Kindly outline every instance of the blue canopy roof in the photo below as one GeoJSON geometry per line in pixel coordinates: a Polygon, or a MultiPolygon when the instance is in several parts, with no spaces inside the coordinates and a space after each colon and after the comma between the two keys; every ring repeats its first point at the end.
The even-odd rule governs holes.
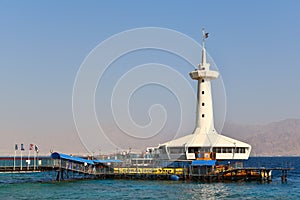
{"type": "Polygon", "coordinates": [[[215,165],[216,161],[217,160],[195,160],[193,161],[192,162],[192,166],[211,166],[215,165]]]}
{"type": "Polygon", "coordinates": [[[94,163],[120,163],[123,161],[119,160],[115,160],[109,159],[107,160],[93,160],[94,163]]]}
{"type": "Polygon", "coordinates": [[[78,157],[71,156],[66,154],[63,154],[55,152],[51,154],[51,157],[54,159],[61,159],[70,161],[75,162],[81,163],[85,163],[93,165],[95,163],[91,160],[90,160],[78,157]]]}

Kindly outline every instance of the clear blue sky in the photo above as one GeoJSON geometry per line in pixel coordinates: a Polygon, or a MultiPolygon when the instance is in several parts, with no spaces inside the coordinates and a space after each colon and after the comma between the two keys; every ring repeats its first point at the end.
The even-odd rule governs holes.
{"type": "Polygon", "coordinates": [[[0,143],[3,147],[0,152],[10,152],[14,143],[28,143],[32,141],[43,146],[46,154],[50,148],[66,151],[72,151],[71,147],[64,145],[67,141],[77,145],[77,152],[84,151],[77,136],[72,117],[72,91],[77,71],[87,54],[99,43],[112,35],[128,29],[151,26],[169,28],[179,31],[200,42],[200,31],[203,26],[211,34],[207,44],[207,50],[216,62],[224,81],[227,98],[227,121],[236,123],[249,124],[260,124],[290,118],[300,118],[300,95],[299,91],[300,81],[300,57],[299,53],[300,41],[300,2],[295,0],[279,1],[231,1],[88,1],[20,1],[0,0],[0,88],[1,94],[0,115],[1,125],[0,130],[2,138],[0,143]]]}

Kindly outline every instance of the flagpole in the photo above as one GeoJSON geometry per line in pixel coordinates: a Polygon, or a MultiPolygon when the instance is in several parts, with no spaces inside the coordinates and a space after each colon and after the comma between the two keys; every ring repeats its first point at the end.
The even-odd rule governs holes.
{"type": "Polygon", "coordinates": [[[39,163],[38,154],[38,150],[36,151],[37,155],[37,170],[39,167],[39,163]]]}
{"type": "Polygon", "coordinates": [[[36,168],[39,169],[39,153],[40,152],[36,151],[36,168]]]}
{"type": "Polygon", "coordinates": [[[22,148],[21,150],[21,159],[20,157],[21,161],[19,162],[21,162],[20,167],[21,172],[22,170],[22,148]]]}
{"type": "Polygon", "coordinates": [[[29,147],[28,154],[27,166],[27,170],[29,170],[30,160],[30,149],[29,147]]]}
{"type": "Polygon", "coordinates": [[[205,36],[205,30],[206,29],[202,28],[202,48],[204,48],[204,44],[205,36]]]}
{"type": "Polygon", "coordinates": [[[36,168],[36,151],[34,149],[34,171],[36,168]]]}
{"type": "Polygon", "coordinates": [[[36,156],[36,163],[37,161],[36,165],[36,169],[38,169],[39,163],[38,155],[39,151],[38,147],[36,144],[34,147],[34,151],[36,152],[34,152],[36,156]]]}
{"type": "Polygon", "coordinates": [[[13,170],[15,171],[16,157],[16,149],[15,147],[14,157],[14,161],[13,170]]]}

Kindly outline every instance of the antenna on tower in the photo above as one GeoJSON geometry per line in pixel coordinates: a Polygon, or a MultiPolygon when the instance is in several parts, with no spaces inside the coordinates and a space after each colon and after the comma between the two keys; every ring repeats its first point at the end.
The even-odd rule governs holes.
{"type": "Polygon", "coordinates": [[[205,28],[202,28],[202,46],[204,49],[204,42],[206,38],[208,38],[209,33],[205,32],[205,28]]]}
{"type": "Polygon", "coordinates": [[[200,69],[204,70],[209,68],[209,63],[206,62],[206,52],[204,44],[205,43],[205,39],[208,38],[209,33],[206,32],[204,27],[203,29],[202,27],[202,63],[198,65],[198,69],[200,69]]]}

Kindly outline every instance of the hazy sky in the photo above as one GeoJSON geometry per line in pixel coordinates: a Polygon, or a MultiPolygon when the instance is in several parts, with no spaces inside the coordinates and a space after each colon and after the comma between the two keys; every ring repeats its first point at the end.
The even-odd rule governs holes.
{"type": "MultiPolygon", "coordinates": [[[[299,53],[300,41],[300,2],[296,0],[278,1],[162,1],[22,1],[0,0],[0,84],[1,98],[0,111],[1,127],[0,153],[13,153],[14,143],[35,143],[39,145],[42,153],[48,153],[50,149],[68,152],[85,152],[84,146],[80,142],[73,120],[72,107],[72,93],[76,75],[86,56],[101,42],[113,35],[129,29],[145,27],[159,27],[172,29],[183,33],[197,41],[201,42],[201,28],[205,27],[210,34],[206,47],[219,69],[224,82],[227,99],[226,121],[245,124],[260,124],[290,118],[299,118],[300,87],[300,57],[299,53]]],[[[167,111],[167,123],[163,131],[175,131],[180,120],[180,112],[175,109],[178,103],[172,93],[160,86],[154,84],[139,89],[142,91],[133,94],[134,101],[129,103],[133,119],[137,124],[144,125],[149,123],[148,109],[154,104],[164,104],[167,111]],[[156,94],[156,98],[152,100],[144,94],[156,94]]],[[[116,131],[112,116],[105,116],[109,110],[108,97],[114,87],[113,83],[119,80],[122,75],[132,68],[125,59],[114,63],[99,83],[95,96],[98,119],[106,126],[105,131],[116,131]]],[[[195,91],[195,82],[189,80],[188,73],[194,68],[183,61],[165,52],[146,50],[135,55],[128,55],[130,62],[141,61],[134,64],[169,61],[188,81],[195,91]]],[[[191,113],[190,119],[180,134],[184,134],[194,129],[194,113],[191,113]]],[[[99,151],[101,147],[89,151],[99,151]]]]}

